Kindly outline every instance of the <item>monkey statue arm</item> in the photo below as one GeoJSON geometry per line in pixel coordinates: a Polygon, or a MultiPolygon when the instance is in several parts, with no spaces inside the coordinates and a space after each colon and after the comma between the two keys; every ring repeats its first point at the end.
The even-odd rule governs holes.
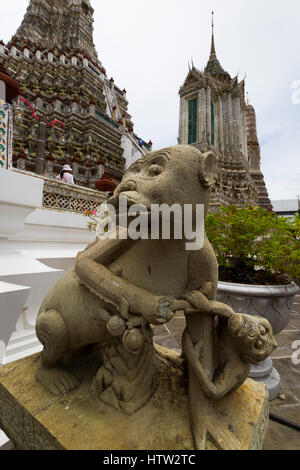
{"type": "Polygon", "coordinates": [[[137,286],[125,279],[121,278],[108,270],[105,266],[109,264],[132,246],[136,242],[130,239],[111,239],[107,238],[104,240],[100,240],[94,243],[86,250],[82,252],[77,256],[75,264],[75,270],[81,282],[88,288],[106,302],[111,303],[119,310],[121,314],[127,315],[128,309],[132,314],[143,315],[151,324],[161,324],[166,322],[171,319],[175,311],[179,310],[188,304],[184,301],[179,301],[163,296],[155,296],[151,292],[137,286]]]}
{"type": "Polygon", "coordinates": [[[187,329],[183,334],[183,351],[189,363],[192,368],[197,379],[203,390],[208,397],[217,400],[222,398],[228,394],[231,391],[240,387],[244,382],[249,374],[250,366],[241,359],[234,352],[225,364],[221,372],[212,381],[208,376],[200,360],[199,359],[203,345],[203,341],[202,339],[194,346],[187,329]]]}
{"type": "Polygon", "coordinates": [[[229,320],[235,313],[232,308],[225,304],[218,302],[214,300],[209,300],[202,290],[197,291],[193,291],[189,292],[184,295],[184,299],[193,307],[191,308],[186,307],[185,312],[186,314],[203,313],[219,317],[225,319],[229,320]]]}
{"type": "Polygon", "coordinates": [[[199,291],[194,291],[183,296],[194,308],[185,310],[189,322],[183,336],[183,351],[198,383],[209,398],[220,399],[243,384],[249,374],[250,364],[257,364],[266,359],[277,346],[272,332],[272,328],[268,321],[261,317],[248,315],[234,312],[228,305],[214,301],[210,301],[199,291]],[[197,325],[197,314],[218,316],[221,322],[221,330],[219,326],[219,355],[223,358],[223,349],[225,359],[220,372],[209,377],[201,361],[203,349],[204,338],[192,338],[193,329],[187,327],[197,325]],[[196,314],[194,320],[192,320],[194,314],[196,314]]]}

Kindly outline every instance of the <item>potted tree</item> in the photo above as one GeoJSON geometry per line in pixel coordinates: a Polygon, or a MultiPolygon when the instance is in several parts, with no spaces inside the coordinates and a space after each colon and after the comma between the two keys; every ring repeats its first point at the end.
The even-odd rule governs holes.
{"type": "MultiPolygon", "coordinates": [[[[295,295],[299,292],[300,268],[300,218],[297,214],[294,219],[278,217],[273,213],[261,208],[239,208],[231,205],[230,207],[221,207],[218,213],[210,212],[206,217],[206,231],[209,239],[213,246],[217,256],[219,265],[219,273],[218,300],[230,305],[235,311],[249,314],[262,316],[268,319],[272,326],[274,334],[278,334],[287,324],[290,318],[290,314],[295,295]]],[[[268,377],[268,382],[263,381],[269,386],[270,399],[276,397],[279,391],[280,378],[270,359],[252,370],[252,377],[259,378],[268,377]]]]}

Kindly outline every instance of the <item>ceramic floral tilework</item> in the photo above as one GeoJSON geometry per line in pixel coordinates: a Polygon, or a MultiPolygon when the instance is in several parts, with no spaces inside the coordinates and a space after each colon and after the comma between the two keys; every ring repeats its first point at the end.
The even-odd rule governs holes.
{"type": "Polygon", "coordinates": [[[7,148],[7,169],[12,168],[13,164],[13,113],[11,108],[9,105],[8,114],[8,129],[7,148]]]}
{"type": "MultiPolygon", "coordinates": [[[[8,168],[8,151],[10,145],[10,152],[12,149],[12,132],[9,132],[9,105],[2,100],[0,100],[0,168],[8,168]]],[[[10,158],[11,160],[11,155],[10,158]]]]}

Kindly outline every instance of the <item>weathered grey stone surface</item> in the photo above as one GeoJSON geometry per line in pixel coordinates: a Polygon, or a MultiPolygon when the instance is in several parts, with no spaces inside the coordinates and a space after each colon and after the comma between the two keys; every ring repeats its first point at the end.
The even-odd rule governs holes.
{"type": "MultiPolygon", "coordinates": [[[[0,425],[14,443],[17,449],[36,450],[194,450],[194,445],[189,420],[189,410],[187,386],[187,378],[178,354],[160,347],[158,352],[166,358],[161,364],[159,386],[147,405],[129,417],[119,413],[111,407],[104,408],[90,396],[89,383],[96,369],[99,358],[96,351],[71,362],[70,366],[73,371],[82,378],[80,387],[72,392],[55,397],[36,381],[35,375],[40,355],[35,355],[3,367],[0,372],[0,425]]],[[[268,418],[268,402],[264,385],[258,384],[249,379],[241,388],[221,401],[216,408],[215,419],[222,421],[222,425],[230,429],[239,440],[241,449],[261,449],[267,428],[268,418]]],[[[206,443],[206,448],[212,450],[217,448],[209,438],[206,443]]]]}
{"type": "MultiPolygon", "coordinates": [[[[262,317],[236,313],[227,305],[217,302],[218,266],[214,252],[206,236],[202,247],[188,251],[185,238],[177,239],[172,229],[169,241],[162,238],[134,240],[123,235],[124,227],[118,227],[118,237],[97,240],[78,256],[74,268],[67,273],[47,295],[40,309],[36,326],[37,335],[44,347],[36,373],[37,380],[56,397],[80,387],[82,378],[64,364],[70,354],[83,349],[88,346],[97,345],[101,359],[91,381],[90,392],[104,409],[112,408],[121,415],[133,416],[148,405],[160,386],[160,371],[163,358],[154,348],[152,325],[166,324],[178,310],[184,310],[187,325],[183,335],[183,355],[186,359],[185,368],[189,376],[188,384],[191,427],[195,449],[205,449],[209,439],[220,449],[241,449],[241,440],[217,413],[218,406],[242,386],[248,375],[251,364],[257,364],[267,358],[276,345],[269,322],[262,317]]],[[[142,204],[149,212],[153,204],[180,205],[183,213],[185,204],[190,204],[195,218],[197,204],[203,204],[206,214],[209,204],[209,191],[214,181],[215,155],[211,152],[201,153],[193,146],[177,146],[151,153],[131,166],[110,201],[117,206],[120,198],[126,198],[129,205],[142,204]],[[180,186],[176,183],[181,179],[185,183],[180,186]]],[[[165,357],[167,368],[171,365],[165,357]]],[[[232,419],[231,411],[226,414],[232,419]]]]}

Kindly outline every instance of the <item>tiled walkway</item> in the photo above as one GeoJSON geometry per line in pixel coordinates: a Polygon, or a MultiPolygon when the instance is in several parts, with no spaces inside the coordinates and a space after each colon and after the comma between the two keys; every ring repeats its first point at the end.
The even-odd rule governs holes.
{"type": "MultiPolygon", "coordinates": [[[[282,400],[278,399],[271,402],[271,412],[290,421],[294,422],[300,426],[300,364],[293,364],[292,355],[296,356],[293,346],[295,340],[299,342],[296,350],[300,350],[300,294],[295,299],[290,321],[286,328],[276,337],[279,347],[273,352],[272,357],[275,367],[281,375],[281,386],[282,400]]],[[[276,423],[270,421],[269,430],[264,445],[265,450],[300,450],[300,431],[296,431],[276,423]]],[[[300,352],[297,358],[300,362],[300,352]]]]}
{"type": "MultiPolygon", "coordinates": [[[[300,425],[300,365],[293,364],[292,360],[292,356],[295,352],[292,348],[295,341],[299,341],[298,350],[300,349],[300,294],[295,299],[290,321],[287,326],[276,338],[279,347],[273,352],[272,357],[275,367],[281,375],[281,398],[274,399],[271,403],[271,412],[281,417],[294,422],[300,425]]],[[[265,440],[264,447],[267,450],[286,450],[295,449],[300,450],[300,432],[270,421],[268,433],[265,440]]],[[[155,328],[155,342],[163,346],[181,351],[181,339],[182,333],[185,327],[185,319],[183,314],[178,314],[166,325],[160,326],[155,328]]],[[[300,361],[300,352],[298,358],[300,361]]]]}

